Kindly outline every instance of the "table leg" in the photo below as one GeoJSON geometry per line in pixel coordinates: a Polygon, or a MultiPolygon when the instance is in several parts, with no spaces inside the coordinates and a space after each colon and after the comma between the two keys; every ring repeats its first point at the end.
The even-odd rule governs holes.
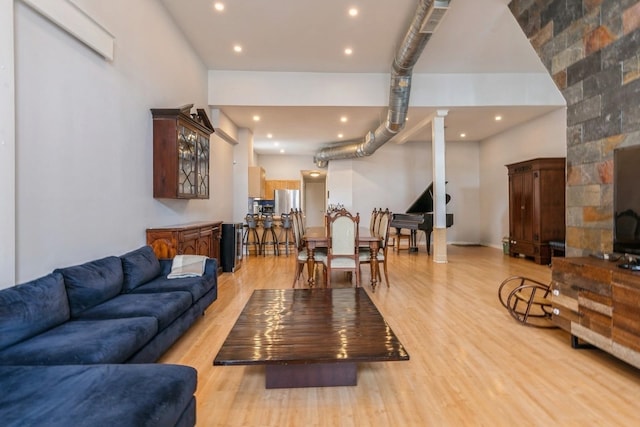
{"type": "Polygon", "coordinates": [[[357,367],[356,363],[345,362],[343,363],[317,363],[282,365],[274,364],[266,365],[265,370],[265,383],[267,389],[282,388],[315,387],[350,386],[357,386],[357,367]]]}

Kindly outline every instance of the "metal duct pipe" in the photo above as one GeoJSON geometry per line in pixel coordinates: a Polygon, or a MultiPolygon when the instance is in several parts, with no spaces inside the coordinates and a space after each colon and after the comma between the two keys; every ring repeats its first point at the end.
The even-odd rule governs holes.
{"type": "Polygon", "coordinates": [[[408,108],[411,85],[412,69],[420,56],[426,44],[449,6],[450,0],[420,0],[413,20],[393,61],[390,82],[389,105],[386,119],[374,132],[368,132],[362,140],[338,146],[334,146],[322,149],[314,157],[314,161],[318,167],[326,167],[329,160],[345,159],[369,156],[404,128],[408,108]]]}

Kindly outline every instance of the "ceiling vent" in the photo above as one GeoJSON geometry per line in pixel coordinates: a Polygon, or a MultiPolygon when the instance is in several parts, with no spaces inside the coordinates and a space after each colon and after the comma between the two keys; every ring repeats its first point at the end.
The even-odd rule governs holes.
{"type": "Polygon", "coordinates": [[[428,13],[420,30],[421,33],[427,33],[431,34],[435,32],[441,21],[445,15],[449,7],[449,0],[436,0],[428,13]]]}

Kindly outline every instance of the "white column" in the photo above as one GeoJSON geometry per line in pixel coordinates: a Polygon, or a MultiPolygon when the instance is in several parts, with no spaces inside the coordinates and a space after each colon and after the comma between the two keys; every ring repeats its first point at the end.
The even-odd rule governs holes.
{"type": "Polygon", "coordinates": [[[446,234],[446,212],[445,163],[446,159],[445,152],[445,139],[444,120],[448,113],[448,110],[437,110],[436,114],[432,122],[432,147],[433,169],[433,186],[434,192],[433,196],[434,204],[433,243],[431,250],[433,257],[433,261],[437,263],[447,263],[446,234]]]}
{"type": "Polygon", "coordinates": [[[15,169],[16,165],[15,146],[15,83],[14,70],[15,66],[14,51],[14,0],[0,0],[0,289],[13,286],[16,279],[16,214],[16,194],[15,169]]]}

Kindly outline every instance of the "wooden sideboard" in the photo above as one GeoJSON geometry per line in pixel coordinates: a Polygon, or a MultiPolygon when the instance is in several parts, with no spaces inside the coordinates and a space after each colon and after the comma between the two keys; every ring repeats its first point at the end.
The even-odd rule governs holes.
{"type": "Polygon", "coordinates": [[[576,337],[601,349],[640,369],[640,273],[619,268],[617,263],[590,257],[553,258],[552,284],[553,322],[576,337]]]}
{"type": "Polygon", "coordinates": [[[218,262],[218,273],[221,273],[222,269],[220,258],[220,245],[221,227],[222,221],[214,222],[196,222],[178,225],[164,227],[150,228],[146,230],[146,234],[147,244],[151,246],[158,258],[172,258],[176,255],[182,254],[199,255],[203,255],[211,258],[215,258],[218,262]]]}

